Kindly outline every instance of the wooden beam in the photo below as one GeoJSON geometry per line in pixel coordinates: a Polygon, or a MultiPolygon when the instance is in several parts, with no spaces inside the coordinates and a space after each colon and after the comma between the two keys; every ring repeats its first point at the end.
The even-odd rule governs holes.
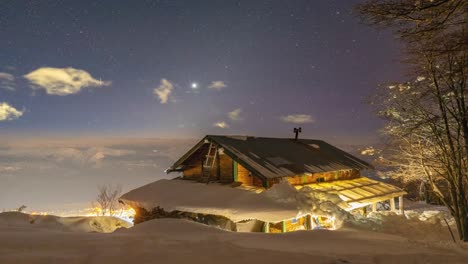
{"type": "Polygon", "coordinates": [[[269,222],[265,222],[264,225],[263,229],[264,233],[269,233],[270,227],[270,226],[269,222]]]}
{"type": "MultiPolygon", "coordinates": [[[[361,198],[357,199],[352,199],[345,202],[351,203],[349,202],[360,202],[364,200],[376,198],[384,196],[392,195],[398,193],[405,193],[401,190],[396,190],[398,191],[387,192],[389,193],[384,193],[377,195],[366,197],[361,198]]],[[[387,199],[384,199],[381,201],[385,200],[387,199]]],[[[340,195],[342,195],[341,192],[340,195]]],[[[399,196],[397,195],[396,195],[394,196],[399,196]]]]}
{"type": "MultiPolygon", "coordinates": [[[[373,183],[369,183],[356,186],[350,187],[346,187],[339,189],[332,189],[335,191],[346,191],[359,188],[371,186],[375,185],[379,185],[381,183],[379,182],[375,182],[373,183]]],[[[341,186],[337,185],[340,187],[343,187],[341,186]]]]}
{"type": "Polygon", "coordinates": [[[396,199],[392,198],[388,201],[390,201],[390,211],[394,212],[396,211],[395,204],[395,200],[396,199]]]}
{"type": "Polygon", "coordinates": [[[372,206],[372,212],[377,212],[377,203],[373,203],[372,206]]]}
{"type": "Polygon", "coordinates": [[[375,182],[362,184],[356,183],[350,187],[345,187],[341,185],[340,186],[340,182],[345,181],[352,181],[350,180],[338,180],[334,181],[317,183],[313,183],[305,184],[306,185],[316,185],[321,186],[320,190],[330,192],[337,192],[346,191],[359,188],[382,184],[379,182],[375,182]],[[327,186],[328,187],[323,187],[323,185],[327,186]],[[357,184],[359,185],[354,185],[357,184]]]}
{"type": "Polygon", "coordinates": [[[307,215],[306,218],[306,224],[307,230],[311,230],[313,229],[312,224],[312,219],[311,215],[307,215]]]}
{"type": "Polygon", "coordinates": [[[217,174],[216,176],[218,181],[220,180],[221,170],[221,165],[220,156],[218,155],[216,155],[216,161],[217,169],[216,174],[217,174]]]}
{"type": "Polygon", "coordinates": [[[400,214],[404,214],[404,207],[403,200],[403,196],[399,196],[399,212],[400,214]]]}

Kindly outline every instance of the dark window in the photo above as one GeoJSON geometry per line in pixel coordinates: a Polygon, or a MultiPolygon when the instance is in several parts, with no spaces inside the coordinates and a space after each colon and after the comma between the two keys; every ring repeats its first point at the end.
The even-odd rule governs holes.
{"type": "Polygon", "coordinates": [[[324,177],[320,177],[316,179],[317,184],[318,183],[325,182],[325,178],[324,177]]]}

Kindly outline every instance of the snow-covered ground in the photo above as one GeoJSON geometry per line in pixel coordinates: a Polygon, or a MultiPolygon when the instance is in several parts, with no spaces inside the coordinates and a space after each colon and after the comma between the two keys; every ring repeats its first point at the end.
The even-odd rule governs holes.
{"type": "Polygon", "coordinates": [[[0,226],[3,228],[12,228],[21,230],[23,228],[37,230],[57,231],[74,232],[90,232],[109,233],[113,232],[118,228],[128,228],[132,226],[132,224],[119,218],[104,216],[86,217],[82,216],[70,217],[62,217],[51,215],[33,215],[17,212],[5,212],[0,214],[0,226]]]}
{"type": "Polygon", "coordinates": [[[353,221],[344,225],[356,229],[369,230],[382,233],[393,234],[405,237],[412,240],[417,240],[442,244],[452,244],[453,240],[449,230],[451,229],[456,240],[457,238],[457,231],[454,219],[450,215],[447,209],[442,206],[429,205],[423,202],[413,202],[405,199],[405,210],[404,215],[388,212],[371,213],[367,217],[357,218],[353,221]]]}
{"type": "MultiPolygon", "coordinates": [[[[369,263],[466,263],[468,256],[468,245],[456,244],[450,241],[450,237],[439,235],[446,228],[434,218],[439,214],[435,214],[423,221],[416,216],[406,220],[406,216],[388,215],[380,215],[373,218],[348,223],[343,228],[333,231],[322,230],[302,231],[280,234],[250,233],[238,233],[225,231],[198,223],[175,219],[162,219],[149,221],[127,229],[123,228],[111,233],[98,233],[123,225],[118,219],[97,217],[63,218],[48,216],[33,216],[17,213],[0,213],[0,263],[173,263],[369,263]],[[97,224],[101,228],[94,228],[97,224]]],[[[422,217],[429,210],[425,207],[408,213],[422,217]]]]}

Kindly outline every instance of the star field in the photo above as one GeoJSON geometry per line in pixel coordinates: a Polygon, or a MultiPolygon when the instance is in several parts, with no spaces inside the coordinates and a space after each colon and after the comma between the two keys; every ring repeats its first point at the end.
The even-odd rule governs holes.
{"type": "Polygon", "coordinates": [[[380,82],[401,77],[397,42],[388,34],[376,31],[360,23],[352,8],[360,1],[162,1],[21,1],[7,0],[0,2],[0,74],[0,103],[4,102],[23,114],[0,122],[0,133],[32,135],[74,135],[79,134],[166,137],[199,137],[204,134],[243,134],[269,136],[290,136],[293,126],[303,126],[303,137],[322,138],[335,142],[370,142],[375,140],[380,123],[364,100],[380,82]],[[240,109],[235,120],[229,113],[240,109]]]}

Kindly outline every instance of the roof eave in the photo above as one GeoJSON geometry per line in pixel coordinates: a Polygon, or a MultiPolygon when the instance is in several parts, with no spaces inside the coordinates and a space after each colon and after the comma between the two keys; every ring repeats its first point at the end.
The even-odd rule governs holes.
{"type": "Polygon", "coordinates": [[[167,174],[172,172],[179,171],[180,171],[180,168],[179,167],[194,153],[202,146],[205,144],[205,140],[210,136],[206,136],[201,140],[187,152],[180,158],[171,166],[167,169],[165,171],[167,174]]]}

